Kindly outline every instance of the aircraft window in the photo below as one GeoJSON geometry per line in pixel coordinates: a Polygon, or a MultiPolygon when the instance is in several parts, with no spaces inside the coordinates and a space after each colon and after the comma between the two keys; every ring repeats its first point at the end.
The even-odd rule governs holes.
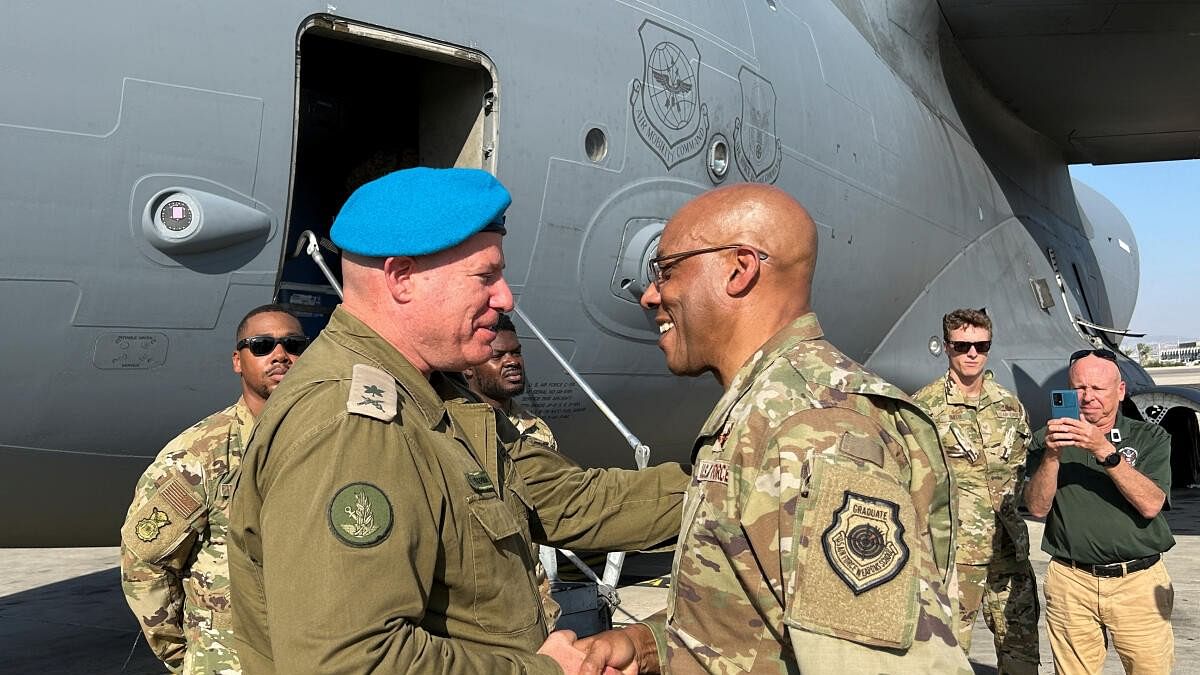
{"type": "Polygon", "coordinates": [[[593,127],[589,130],[585,138],[585,150],[589,158],[594,162],[598,163],[604,160],[607,154],[607,140],[606,135],[602,129],[593,127]]]}
{"type": "Polygon", "coordinates": [[[710,177],[714,183],[718,183],[724,180],[729,168],[729,156],[728,145],[723,135],[715,133],[707,155],[707,164],[710,177]]]}

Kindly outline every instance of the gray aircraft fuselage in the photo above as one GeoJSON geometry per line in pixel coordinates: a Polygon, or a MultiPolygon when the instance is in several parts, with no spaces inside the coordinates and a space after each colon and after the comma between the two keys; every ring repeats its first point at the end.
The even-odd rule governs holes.
{"type": "MultiPolygon", "coordinates": [[[[1138,245],[1125,219],[1098,194],[1073,188],[1061,151],[995,98],[948,36],[936,3],[721,0],[503,3],[365,0],[340,6],[268,0],[252,3],[73,3],[66,23],[55,5],[18,0],[0,30],[0,207],[5,245],[0,250],[0,360],[0,505],[7,514],[0,546],[113,545],[138,474],[171,436],[238,397],[238,382],[228,366],[236,324],[249,308],[278,298],[305,312],[306,327],[315,332],[335,300],[310,259],[292,257],[303,229],[325,236],[337,207],[357,182],[409,164],[480,166],[494,171],[514,194],[505,246],[508,279],[520,306],[654,452],[652,460],[686,459],[699,425],[720,392],[711,378],[679,379],[666,372],[652,318],[634,299],[662,223],[687,199],[721,183],[770,182],[798,197],[819,224],[820,250],[813,302],[830,341],[909,392],[944,372],[940,317],[952,307],[986,307],[995,324],[990,366],[1025,402],[1037,425],[1048,412],[1044,392],[1064,383],[1064,356],[1107,335],[1080,327],[1073,318],[1124,328],[1132,314],[1138,285],[1138,245]]],[[[632,466],[632,453],[521,325],[531,384],[524,401],[551,422],[565,452],[587,464],[632,466]]],[[[1137,365],[1121,363],[1132,389],[1152,385],[1137,365]]]]}

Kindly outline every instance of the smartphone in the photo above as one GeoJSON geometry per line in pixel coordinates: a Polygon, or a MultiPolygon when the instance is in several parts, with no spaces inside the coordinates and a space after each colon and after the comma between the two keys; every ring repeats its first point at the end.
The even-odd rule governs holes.
{"type": "Polygon", "coordinates": [[[1080,412],[1077,393],[1075,390],[1053,390],[1051,393],[1051,410],[1050,419],[1067,418],[1076,419],[1080,419],[1080,412]]]}

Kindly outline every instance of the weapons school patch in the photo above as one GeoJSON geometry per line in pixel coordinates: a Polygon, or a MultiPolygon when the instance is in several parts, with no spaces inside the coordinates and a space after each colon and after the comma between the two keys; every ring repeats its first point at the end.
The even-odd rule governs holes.
{"type": "Polygon", "coordinates": [[[374,418],[388,423],[396,416],[397,400],[396,380],[383,370],[364,364],[355,364],[347,403],[348,412],[374,418]]]}
{"type": "Polygon", "coordinates": [[[696,480],[702,482],[715,482],[728,485],[729,481],[729,463],[724,461],[708,460],[702,460],[697,465],[695,469],[696,480]]]}
{"type": "Polygon", "coordinates": [[[153,508],[152,512],[149,516],[138,521],[135,530],[136,536],[144,542],[152,542],[158,537],[163,527],[171,522],[166,513],[157,508],[153,508]]]}
{"type": "Polygon", "coordinates": [[[393,518],[392,506],[384,493],[377,487],[369,483],[359,482],[350,484],[340,489],[334,496],[329,505],[328,516],[331,531],[343,542],[353,547],[370,547],[382,541],[390,534],[393,518]]]}
{"type": "Polygon", "coordinates": [[[909,550],[903,540],[904,528],[899,516],[899,506],[893,502],[861,495],[847,490],[844,494],[843,505],[834,513],[832,525],[823,533],[822,544],[826,558],[834,571],[857,596],[890,581],[902,571],[909,557],[909,550]]]}

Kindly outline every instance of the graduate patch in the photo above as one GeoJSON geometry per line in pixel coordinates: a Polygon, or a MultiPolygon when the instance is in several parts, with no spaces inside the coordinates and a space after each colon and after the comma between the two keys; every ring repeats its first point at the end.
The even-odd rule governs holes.
{"type": "Polygon", "coordinates": [[[340,489],[331,500],[328,511],[330,529],[342,542],[355,547],[369,547],[377,544],[388,536],[392,525],[393,513],[391,505],[385,494],[377,487],[369,483],[359,482],[350,484],[340,489]]]}
{"type": "Polygon", "coordinates": [[[834,571],[857,596],[890,581],[904,569],[909,556],[909,550],[903,540],[904,528],[900,520],[899,507],[895,502],[861,495],[847,490],[844,494],[843,504],[834,514],[832,523],[822,536],[822,543],[826,559],[834,571]]]}
{"type": "Polygon", "coordinates": [[[697,465],[695,469],[696,480],[702,482],[715,482],[728,485],[729,481],[729,463],[724,461],[708,460],[702,460],[697,465]]]}

